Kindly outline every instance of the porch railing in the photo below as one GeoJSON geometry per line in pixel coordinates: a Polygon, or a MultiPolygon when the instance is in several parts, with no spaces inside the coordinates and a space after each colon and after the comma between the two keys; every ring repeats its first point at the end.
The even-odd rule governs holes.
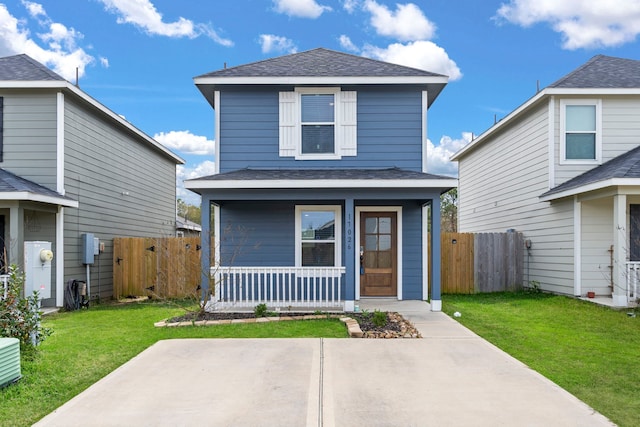
{"type": "Polygon", "coordinates": [[[342,307],[343,303],[342,296],[345,267],[211,267],[211,275],[215,281],[215,293],[212,297],[213,309],[226,309],[236,307],[254,307],[259,304],[263,303],[270,307],[342,307]]]}
{"type": "Polygon", "coordinates": [[[640,262],[635,261],[631,261],[626,263],[627,293],[627,299],[629,302],[633,302],[637,301],[640,297],[640,262]]]}

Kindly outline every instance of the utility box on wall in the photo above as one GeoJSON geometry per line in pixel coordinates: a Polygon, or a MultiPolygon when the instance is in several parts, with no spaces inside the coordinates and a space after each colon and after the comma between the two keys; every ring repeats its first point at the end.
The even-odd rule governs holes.
{"type": "Polygon", "coordinates": [[[98,253],[98,249],[96,246],[96,240],[93,233],[85,233],[80,236],[82,237],[81,254],[82,264],[89,265],[94,264],[94,256],[98,253]]]}
{"type": "Polygon", "coordinates": [[[24,257],[25,279],[25,296],[30,296],[34,291],[38,291],[38,299],[44,299],[51,298],[51,265],[53,257],[53,253],[51,250],[51,242],[33,241],[24,243],[24,257]]]}

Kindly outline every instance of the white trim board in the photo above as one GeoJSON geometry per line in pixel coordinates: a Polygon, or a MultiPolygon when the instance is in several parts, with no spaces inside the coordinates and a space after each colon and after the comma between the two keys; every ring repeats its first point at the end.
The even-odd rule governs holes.
{"type": "Polygon", "coordinates": [[[342,180],[323,180],[319,179],[313,180],[214,180],[197,179],[184,181],[186,189],[267,189],[290,188],[300,188],[304,189],[313,188],[320,188],[324,189],[329,188],[452,188],[457,187],[457,179],[451,178],[452,179],[396,180],[358,179],[342,180]]]}

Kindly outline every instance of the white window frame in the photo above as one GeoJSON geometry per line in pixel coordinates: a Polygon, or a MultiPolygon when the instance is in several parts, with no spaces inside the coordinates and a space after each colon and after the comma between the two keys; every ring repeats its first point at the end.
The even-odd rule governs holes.
{"type": "Polygon", "coordinates": [[[297,143],[296,160],[335,160],[341,158],[340,150],[341,144],[338,131],[340,125],[339,121],[340,113],[340,97],[341,87],[320,87],[318,88],[296,88],[295,91],[297,95],[300,120],[298,124],[298,133],[299,137],[297,143]],[[334,96],[334,119],[333,123],[334,129],[334,149],[333,153],[315,153],[303,154],[302,151],[302,101],[301,99],[303,95],[326,94],[330,94],[334,96]]]}
{"type": "MultiPolygon", "coordinates": [[[[302,212],[307,211],[312,211],[333,212],[335,220],[334,231],[335,235],[334,244],[334,267],[342,267],[342,262],[341,258],[342,250],[342,230],[341,205],[295,205],[295,267],[302,267],[302,212]]],[[[328,241],[324,241],[325,243],[329,243],[328,241]]],[[[311,241],[303,241],[307,242],[311,241]]]]}
{"type": "Polygon", "coordinates": [[[601,99],[561,99],[560,104],[560,165],[578,164],[591,165],[601,163],[602,155],[602,124],[601,99]],[[595,120],[595,159],[566,159],[566,107],[574,105],[581,106],[594,106],[596,115],[595,120]]]}
{"type": "Polygon", "coordinates": [[[342,91],[340,87],[303,87],[290,91],[279,92],[279,157],[291,157],[297,160],[338,160],[346,156],[357,156],[357,91],[342,91]],[[301,96],[304,94],[332,94],[334,98],[334,153],[320,153],[302,154],[301,96]]]}

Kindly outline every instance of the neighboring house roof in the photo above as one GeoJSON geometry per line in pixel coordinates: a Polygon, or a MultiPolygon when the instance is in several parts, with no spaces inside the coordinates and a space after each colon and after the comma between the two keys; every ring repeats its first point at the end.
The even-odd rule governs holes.
{"type": "Polygon", "coordinates": [[[184,160],[143,132],[77,87],[43,65],[26,55],[23,54],[0,58],[0,89],[60,89],[66,94],[72,95],[97,112],[103,117],[120,128],[124,128],[128,132],[178,164],[185,164],[184,160]]]}
{"type": "Polygon", "coordinates": [[[256,169],[248,168],[185,181],[186,187],[196,192],[200,189],[221,188],[255,189],[260,188],[399,188],[425,188],[432,187],[449,189],[457,186],[457,179],[451,177],[418,172],[396,168],[379,169],[256,169]]]}
{"type": "Polygon", "coordinates": [[[33,201],[78,208],[78,202],[62,195],[50,189],[16,175],[10,172],[0,168],[0,200],[18,200],[33,201]]]}
{"type": "Polygon", "coordinates": [[[601,55],[597,55],[584,64],[547,87],[552,88],[640,88],[640,61],[631,59],[620,58],[601,55]]]}
{"type": "Polygon", "coordinates": [[[620,155],[597,167],[592,169],[557,186],[541,195],[540,198],[545,201],[556,199],[603,188],[616,185],[638,185],[638,180],[640,177],[640,145],[624,154],[620,155]],[[636,179],[632,183],[630,179],[636,179]]]}
{"type": "Polygon", "coordinates": [[[532,108],[547,100],[552,95],[608,95],[640,94],[640,61],[636,60],[613,57],[598,54],[579,67],[537,93],[523,104],[514,110],[452,156],[451,160],[456,161],[468,154],[510,123],[515,119],[526,113],[532,108]]]}
{"type": "Polygon", "coordinates": [[[185,219],[184,217],[178,216],[176,218],[176,229],[181,230],[186,230],[198,232],[201,232],[201,225],[189,220],[185,219]]]}
{"type": "Polygon", "coordinates": [[[447,76],[419,69],[398,65],[322,48],[317,48],[312,50],[264,60],[248,64],[223,69],[195,77],[194,82],[214,108],[214,92],[219,85],[235,85],[258,84],[311,85],[382,84],[396,84],[423,85],[428,93],[429,105],[435,100],[448,81],[447,76]]]}
{"type": "Polygon", "coordinates": [[[41,64],[25,54],[11,56],[0,58],[0,80],[31,81],[65,81],[65,79],[45,66],[41,64]]]}

